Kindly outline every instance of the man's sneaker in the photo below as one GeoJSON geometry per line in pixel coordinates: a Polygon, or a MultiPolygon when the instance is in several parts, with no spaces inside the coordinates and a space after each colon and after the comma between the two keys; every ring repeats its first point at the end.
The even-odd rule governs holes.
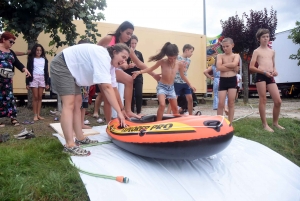
{"type": "Polygon", "coordinates": [[[92,140],[87,137],[83,140],[79,140],[75,138],[75,142],[77,145],[88,144],[94,144],[98,143],[98,140],[92,140]]]}
{"type": "Polygon", "coordinates": [[[89,156],[91,154],[90,151],[85,150],[78,146],[70,147],[71,148],[67,147],[66,146],[65,144],[64,147],[63,152],[67,153],[73,156],[89,156]]]}
{"type": "Polygon", "coordinates": [[[17,139],[28,139],[35,138],[34,131],[32,130],[27,130],[26,128],[22,130],[21,133],[18,134],[13,136],[17,139]]]}
{"type": "Polygon", "coordinates": [[[24,136],[29,134],[33,134],[33,130],[28,130],[25,128],[18,134],[13,136],[16,138],[24,136]]]}

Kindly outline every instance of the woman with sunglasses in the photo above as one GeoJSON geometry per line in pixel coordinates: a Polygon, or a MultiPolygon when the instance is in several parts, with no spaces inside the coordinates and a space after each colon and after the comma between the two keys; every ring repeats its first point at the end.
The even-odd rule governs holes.
{"type": "MultiPolygon", "coordinates": [[[[5,117],[10,117],[12,125],[16,126],[20,125],[16,118],[17,113],[16,109],[16,105],[13,93],[12,80],[14,73],[14,67],[21,71],[25,73],[27,78],[31,75],[21,62],[17,58],[15,52],[10,49],[15,42],[16,37],[12,33],[8,32],[4,32],[0,38],[0,93],[0,118],[5,117]]],[[[2,123],[0,123],[0,127],[6,126],[2,123]]]]}

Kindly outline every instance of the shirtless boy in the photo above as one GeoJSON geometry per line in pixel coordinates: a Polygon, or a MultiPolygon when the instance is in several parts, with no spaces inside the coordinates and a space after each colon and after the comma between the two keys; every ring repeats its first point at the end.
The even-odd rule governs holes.
{"type": "Polygon", "coordinates": [[[266,95],[266,89],[268,90],[272,98],[274,103],[273,112],[273,126],[280,129],[285,129],[278,124],[279,114],[280,114],[281,100],[278,88],[275,82],[274,77],[278,75],[275,65],[275,52],[267,46],[269,42],[270,38],[270,33],[268,29],[259,29],[256,34],[256,39],[260,42],[260,46],[255,50],[254,50],[250,64],[250,71],[257,73],[256,78],[256,85],[259,97],[259,111],[263,126],[264,129],[270,132],[274,132],[273,128],[270,128],[266,120],[266,104],[267,100],[266,95]],[[254,67],[256,62],[259,64],[258,68],[254,67]]]}
{"type": "Polygon", "coordinates": [[[230,122],[231,125],[233,120],[234,114],[234,105],[237,88],[237,81],[236,76],[240,59],[240,58],[239,54],[235,54],[231,51],[234,46],[233,40],[230,38],[224,38],[222,41],[222,47],[225,53],[221,54],[217,54],[217,70],[220,71],[220,79],[218,95],[219,99],[217,113],[219,115],[223,115],[223,114],[225,99],[228,92],[228,118],[230,122]]]}

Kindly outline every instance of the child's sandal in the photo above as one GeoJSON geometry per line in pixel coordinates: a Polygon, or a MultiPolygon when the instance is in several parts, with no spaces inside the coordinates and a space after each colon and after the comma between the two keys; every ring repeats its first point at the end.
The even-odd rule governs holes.
{"type": "Polygon", "coordinates": [[[16,119],[12,118],[11,120],[11,124],[14,126],[19,126],[20,124],[16,119]]]}

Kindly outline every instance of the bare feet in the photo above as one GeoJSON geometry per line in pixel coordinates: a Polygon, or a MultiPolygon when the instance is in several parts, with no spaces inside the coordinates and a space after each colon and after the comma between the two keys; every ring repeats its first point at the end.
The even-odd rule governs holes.
{"type": "Polygon", "coordinates": [[[141,117],[146,116],[144,114],[140,113],[136,114],[141,117]]]}
{"type": "Polygon", "coordinates": [[[271,132],[274,132],[274,130],[267,125],[265,127],[264,125],[264,130],[271,132]]]}
{"type": "Polygon", "coordinates": [[[132,117],[140,119],[142,117],[138,115],[133,113],[132,111],[126,111],[127,116],[130,118],[132,117]]]}
{"type": "Polygon", "coordinates": [[[84,125],[83,124],[82,129],[91,129],[91,127],[86,125],[84,125]]]}
{"type": "Polygon", "coordinates": [[[273,126],[279,129],[285,130],[283,129],[286,129],[278,124],[273,124],[273,126]]]}
{"type": "Polygon", "coordinates": [[[40,120],[39,119],[38,116],[35,115],[33,120],[36,121],[40,120]]]}
{"type": "Polygon", "coordinates": [[[39,119],[37,120],[43,120],[46,119],[40,116],[36,117],[39,119]]]}
{"type": "Polygon", "coordinates": [[[225,115],[229,116],[228,115],[228,109],[224,109],[225,115]]]}
{"type": "Polygon", "coordinates": [[[99,118],[99,115],[94,113],[93,116],[93,118],[99,118]]]}

